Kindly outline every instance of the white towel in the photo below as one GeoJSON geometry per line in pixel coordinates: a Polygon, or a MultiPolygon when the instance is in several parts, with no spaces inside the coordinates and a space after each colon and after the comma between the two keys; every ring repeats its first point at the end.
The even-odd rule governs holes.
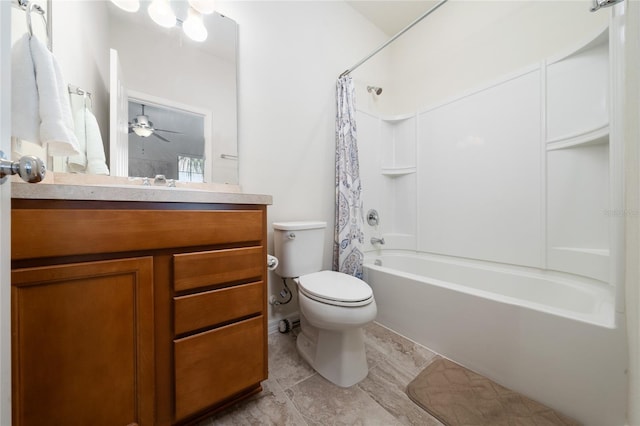
{"type": "Polygon", "coordinates": [[[30,37],[31,53],[35,70],[39,104],[39,112],[41,121],[40,128],[40,141],[42,145],[47,147],[49,156],[67,156],[79,154],[77,146],[77,140],[72,130],[73,124],[66,86],[59,66],[55,58],[43,43],[36,37],[30,37]]]}
{"type": "Polygon", "coordinates": [[[104,174],[109,176],[109,170],[106,164],[104,148],[97,120],[93,114],[88,108],[84,107],[75,114],[75,133],[77,137],[80,154],[69,157],[67,166],[70,172],[77,173],[104,174]]]}
{"type": "Polygon", "coordinates": [[[14,44],[12,51],[12,136],[24,140],[37,143],[48,148],[48,154],[54,156],[63,156],[74,155],[78,153],[76,136],[72,132],[73,127],[69,103],[66,93],[66,87],[56,60],[46,46],[36,38],[26,34],[14,44]]]}
{"type": "Polygon", "coordinates": [[[96,118],[92,112],[87,108],[84,108],[84,116],[86,143],[86,159],[87,161],[86,172],[92,174],[98,174],[109,175],[110,173],[106,163],[105,152],[99,126],[96,118]]]}
{"type": "Polygon", "coordinates": [[[38,93],[36,84],[35,71],[31,54],[29,39],[29,35],[26,34],[13,44],[11,61],[12,67],[12,136],[27,141],[36,143],[40,143],[40,121],[38,101],[38,93]]]}
{"type": "Polygon", "coordinates": [[[78,155],[70,156],[67,163],[68,171],[74,173],[85,173],[87,166],[86,143],[87,137],[87,127],[85,114],[86,108],[84,108],[77,110],[74,116],[74,124],[75,134],[78,142],[77,146],[80,152],[78,155]]]}

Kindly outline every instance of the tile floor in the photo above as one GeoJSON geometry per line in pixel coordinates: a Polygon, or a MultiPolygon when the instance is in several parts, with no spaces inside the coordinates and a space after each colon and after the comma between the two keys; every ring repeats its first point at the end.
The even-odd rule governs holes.
{"type": "Polygon", "coordinates": [[[199,426],[224,425],[337,425],[442,425],[438,421],[408,399],[405,393],[406,385],[435,358],[434,353],[373,322],[365,328],[365,339],[369,369],[368,377],[358,384],[347,389],[336,386],[317,374],[297,353],[294,334],[269,334],[269,379],[263,382],[263,392],[199,424],[199,426]]]}

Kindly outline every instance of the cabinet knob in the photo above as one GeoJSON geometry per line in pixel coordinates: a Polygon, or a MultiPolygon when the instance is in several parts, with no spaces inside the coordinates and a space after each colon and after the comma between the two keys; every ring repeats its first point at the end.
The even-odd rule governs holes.
{"type": "Polygon", "coordinates": [[[41,181],[44,179],[46,172],[46,167],[43,161],[39,157],[29,155],[23,156],[17,161],[13,161],[6,159],[4,153],[0,150],[0,184],[5,182],[7,176],[17,174],[25,181],[29,183],[36,183],[41,181]]]}

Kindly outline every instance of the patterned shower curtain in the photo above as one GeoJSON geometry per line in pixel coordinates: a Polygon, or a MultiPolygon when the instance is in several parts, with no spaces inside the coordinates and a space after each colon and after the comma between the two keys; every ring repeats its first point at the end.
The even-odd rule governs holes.
{"type": "Polygon", "coordinates": [[[359,278],[363,277],[363,259],[364,229],[363,206],[361,196],[362,189],[360,180],[355,115],[355,93],[352,78],[348,75],[339,78],[336,85],[337,114],[336,119],[336,168],[335,183],[336,187],[333,265],[333,270],[343,272],[359,278]]]}

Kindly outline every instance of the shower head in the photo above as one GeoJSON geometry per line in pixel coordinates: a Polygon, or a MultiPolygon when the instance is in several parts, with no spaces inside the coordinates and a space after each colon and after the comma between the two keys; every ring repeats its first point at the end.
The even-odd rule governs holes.
{"type": "Polygon", "coordinates": [[[379,95],[381,94],[383,89],[379,87],[371,86],[367,86],[367,91],[370,93],[374,93],[375,95],[379,95]]]}

